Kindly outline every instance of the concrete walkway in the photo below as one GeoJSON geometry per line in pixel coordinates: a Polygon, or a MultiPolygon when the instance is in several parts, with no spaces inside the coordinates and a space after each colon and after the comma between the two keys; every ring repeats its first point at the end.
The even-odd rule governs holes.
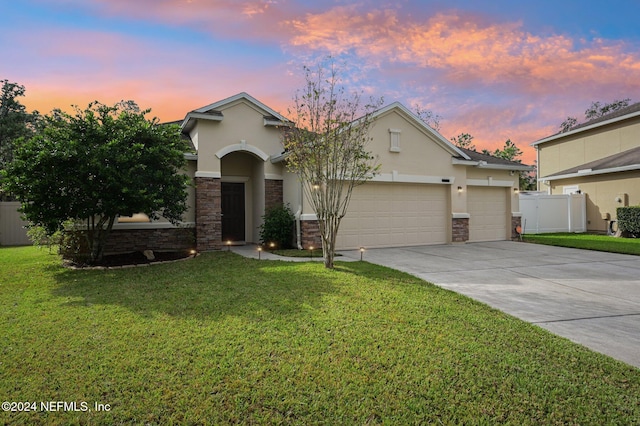
{"type": "MultiPolygon", "coordinates": [[[[366,250],[364,260],[407,272],[442,287],[463,294],[599,352],[640,368],[640,257],[516,242],[497,242],[366,250]]],[[[357,251],[342,252],[343,256],[358,260],[361,254],[357,251]]]]}

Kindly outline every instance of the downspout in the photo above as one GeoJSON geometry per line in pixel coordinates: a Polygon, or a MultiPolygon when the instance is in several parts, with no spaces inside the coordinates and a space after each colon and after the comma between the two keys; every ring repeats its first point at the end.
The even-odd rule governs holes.
{"type": "Polygon", "coordinates": [[[303,199],[303,189],[302,182],[300,182],[299,195],[299,204],[298,209],[295,214],[296,228],[296,240],[298,250],[303,250],[303,247],[301,243],[301,219],[303,199]]]}

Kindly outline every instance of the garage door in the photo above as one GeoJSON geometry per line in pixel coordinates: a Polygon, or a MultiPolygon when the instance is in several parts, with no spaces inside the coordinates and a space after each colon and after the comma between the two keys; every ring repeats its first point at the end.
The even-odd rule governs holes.
{"type": "Polygon", "coordinates": [[[505,188],[487,187],[475,187],[469,186],[468,190],[467,203],[470,216],[469,223],[469,241],[474,242],[485,241],[507,240],[507,192],[505,188]]]}
{"type": "Polygon", "coordinates": [[[382,247],[447,243],[450,224],[447,199],[447,185],[439,185],[378,183],[367,183],[355,188],[347,215],[342,221],[337,239],[337,247],[341,249],[382,247]]]}

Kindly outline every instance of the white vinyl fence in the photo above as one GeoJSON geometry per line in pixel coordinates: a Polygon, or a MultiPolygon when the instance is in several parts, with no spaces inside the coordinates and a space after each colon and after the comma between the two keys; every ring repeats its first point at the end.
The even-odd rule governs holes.
{"type": "Polygon", "coordinates": [[[528,234],[532,234],[562,232],[586,232],[586,194],[551,195],[539,193],[521,193],[519,197],[520,209],[522,213],[522,223],[523,233],[528,234]]]}
{"type": "Polygon", "coordinates": [[[27,222],[22,220],[18,211],[20,204],[19,202],[0,202],[0,246],[25,245],[33,244],[27,236],[26,228],[27,222]]]}

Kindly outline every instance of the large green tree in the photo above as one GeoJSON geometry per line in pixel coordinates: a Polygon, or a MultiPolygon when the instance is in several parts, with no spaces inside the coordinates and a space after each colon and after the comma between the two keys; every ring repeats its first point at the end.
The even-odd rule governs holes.
{"type": "Polygon", "coordinates": [[[371,178],[378,169],[375,158],[366,148],[371,139],[369,131],[373,123],[373,112],[381,105],[381,100],[372,100],[364,105],[358,93],[348,93],[340,84],[339,71],[332,60],[314,69],[305,66],[306,86],[294,96],[294,106],[290,112],[294,125],[284,132],[284,147],[287,154],[287,168],[300,176],[305,193],[315,212],[319,223],[325,267],[334,268],[335,242],[341,221],[347,212],[353,189],[371,178]]]}
{"type": "Polygon", "coordinates": [[[25,87],[18,84],[10,82],[6,80],[0,80],[1,87],[0,90],[0,170],[5,168],[7,164],[11,162],[13,158],[13,154],[16,144],[23,138],[28,138],[32,136],[34,131],[34,127],[39,117],[38,111],[28,113],[25,106],[20,103],[19,98],[25,96],[25,87]]]}
{"type": "Polygon", "coordinates": [[[181,138],[178,126],[158,124],[157,119],[148,120],[145,116],[150,110],[141,111],[134,102],[128,101],[109,106],[94,102],[83,110],[76,107],[74,115],[57,110],[44,118],[41,130],[32,138],[17,148],[13,162],[5,169],[3,187],[22,202],[22,212],[32,224],[44,227],[50,234],[62,228],[64,221],[73,220],[76,224],[76,231],[82,230],[90,253],[89,262],[101,261],[106,239],[118,216],[143,212],[153,219],[162,216],[174,223],[178,222],[187,207],[185,190],[189,179],[181,172],[185,165],[184,154],[188,148],[181,138]]]}

